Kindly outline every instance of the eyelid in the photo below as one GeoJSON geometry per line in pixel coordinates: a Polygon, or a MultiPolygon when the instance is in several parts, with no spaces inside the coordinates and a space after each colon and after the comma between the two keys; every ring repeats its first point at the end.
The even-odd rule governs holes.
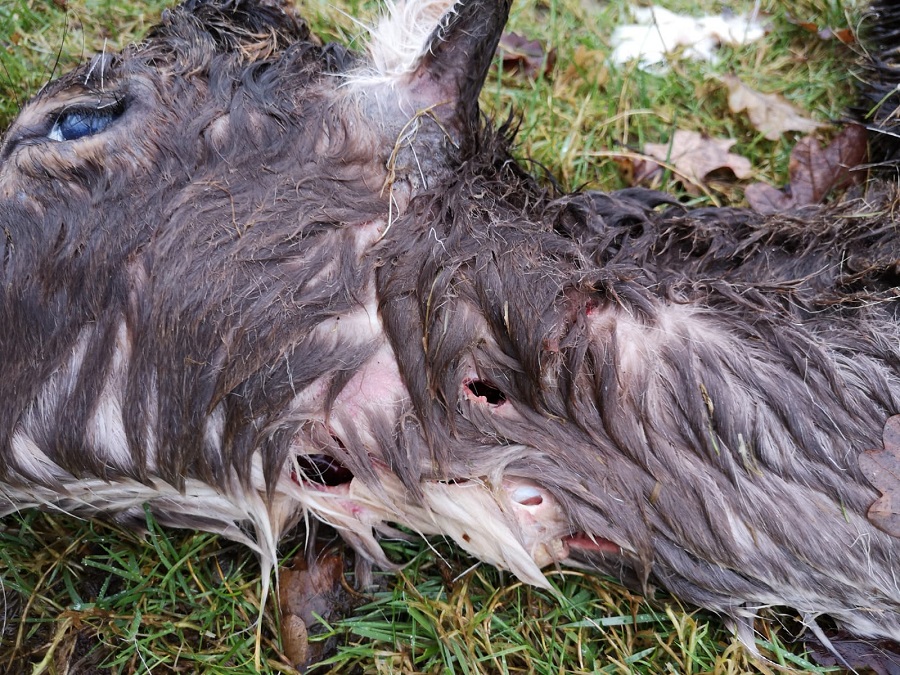
{"type": "Polygon", "coordinates": [[[49,136],[54,126],[63,115],[78,110],[102,110],[113,107],[116,118],[124,116],[128,109],[130,97],[124,91],[114,97],[106,95],[100,101],[97,96],[75,95],[66,103],[61,102],[51,108],[47,102],[42,105],[43,111],[31,111],[27,118],[30,123],[23,124],[26,116],[21,116],[19,122],[7,131],[0,150],[0,162],[4,162],[21,146],[39,146],[45,143],[53,144],[66,141],[53,140],[49,136]]]}
{"type": "Polygon", "coordinates": [[[72,141],[102,133],[111,124],[118,118],[114,111],[75,109],[71,109],[59,114],[47,134],[48,139],[59,142],[72,141]]]}
{"type": "Polygon", "coordinates": [[[125,99],[117,99],[112,101],[87,105],[81,104],[73,104],[57,111],[52,117],[53,121],[45,135],[47,139],[56,142],[75,141],[103,133],[107,128],[118,120],[125,111],[125,99]],[[88,131],[72,138],[66,138],[61,125],[68,120],[76,124],[83,123],[88,131]]]}

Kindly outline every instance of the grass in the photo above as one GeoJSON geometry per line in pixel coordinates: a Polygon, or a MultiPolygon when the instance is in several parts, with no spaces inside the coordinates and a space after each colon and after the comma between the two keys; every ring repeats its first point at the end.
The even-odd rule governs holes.
{"type": "MultiPolygon", "coordinates": [[[[350,616],[328,626],[320,641],[336,636],[344,645],[323,667],[333,673],[730,673],[819,672],[794,644],[793,620],[773,615],[759,626],[758,647],[768,661],[753,659],[715,616],[680,605],[672,598],[642,599],[608,580],[563,570],[547,571],[554,593],[524,586],[493,568],[480,566],[440,540],[430,543],[388,543],[394,558],[410,562],[400,575],[385,575],[350,616]]],[[[54,514],[26,512],[0,522],[0,673],[291,673],[281,650],[273,598],[264,609],[259,641],[255,623],[261,612],[259,565],[249,550],[206,534],[163,531],[150,518],[146,535],[54,514]]],[[[736,139],[735,150],[751,159],[755,179],[784,185],[795,134],[767,141],[742,116],[729,113],[721,75],[732,72],[761,91],[781,93],[806,114],[823,123],[840,118],[854,96],[847,66],[852,52],[836,41],[825,41],[789,20],[783,2],[763,0],[762,9],[771,14],[772,31],[759,43],[723,50],[716,65],[679,61],[665,77],[607,64],[612,27],[629,19],[625,0],[523,0],[513,8],[512,29],[555,49],[557,63],[548,75],[532,80],[496,70],[482,95],[485,107],[501,119],[512,108],[521,116],[520,156],[546,168],[561,185],[613,189],[628,185],[622,159],[648,142],[666,142],[676,128],[736,139]]],[[[0,6],[0,128],[52,74],[63,72],[93,52],[116,49],[141,35],[168,3],[161,0],[11,0],[0,6]]],[[[370,15],[376,5],[350,0],[336,6],[311,0],[303,10],[322,37],[351,44],[361,32],[348,17],[370,15]]],[[[836,29],[855,25],[859,10],[838,0],[800,0],[789,7],[797,19],[836,29]]],[[[740,203],[747,181],[719,181],[697,202],[740,203]]],[[[721,9],[721,2],[675,0],[666,6],[693,14],[721,9]]],[[[286,560],[303,544],[302,532],[284,545],[286,560]]],[[[752,2],[727,3],[739,10],[752,9],[752,2]]]]}
{"type": "MultiPolygon", "coordinates": [[[[60,516],[31,512],[8,518],[0,536],[5,624],[0,649],[0,673],[61,673],[63,664],[71,664],[70,673],[292,673],[280,650],[275,612],[270,605],[263,618],[260,666],[256,666],[256,623],[260,604],[259,568],[248,550],[211,535],[160,530],[150,518],[146,536],[99,523],[78,522],[60,516]]],[[[322,672],[349,673],[710,673],[777,673],[775,666],[754,662],[715,617],[680,605],[670,597],[648,602],[607,580],[569,570],[548,571],[553,593],[528,587],[488,566],[471,567],[472,561],[438,540],[431,545],[388,543],[395,558],[411,561],[400,575],[385,575],[351,616],[330,626],[317,640],[338,636],[345,646],[324,663],[322,672]]],[[[825,672],[784,646],[783,628],[761,623],[760,648],[777,664],[804,672],[825,672]]]]}

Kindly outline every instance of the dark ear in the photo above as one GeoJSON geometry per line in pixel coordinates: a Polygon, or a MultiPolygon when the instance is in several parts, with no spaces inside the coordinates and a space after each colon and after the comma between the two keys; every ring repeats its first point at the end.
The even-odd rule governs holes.
{"type": "Polygon", "coordinates": [[[477,128],[479,112],[478,97],[483,86],[495,51],[508,18],[511,0],[461,0],[443,15],[437,27],[431,34],[410,81],[410,92],[420,106],[429,107],[440,123],[462,144],[472,139],[477,128]]]}

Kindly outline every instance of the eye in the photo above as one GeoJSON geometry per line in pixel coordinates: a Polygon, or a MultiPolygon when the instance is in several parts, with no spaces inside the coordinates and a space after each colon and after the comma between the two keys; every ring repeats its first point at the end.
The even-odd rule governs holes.
{"type": "Polygon", "coordinates": [[[70,141],[97,134],[103,131],[113,122],[120,117],[124,109],[123,105],[118,104],[97,108],[74,108],[63,111],[59,114],[48,134],[49,139],[55,141],[70,141]]]}

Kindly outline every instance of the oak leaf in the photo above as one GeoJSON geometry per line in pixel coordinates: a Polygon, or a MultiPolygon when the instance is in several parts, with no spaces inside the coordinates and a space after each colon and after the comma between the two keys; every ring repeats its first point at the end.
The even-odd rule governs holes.
{"type": "MultiPolygon", "coordinates": [[[[723,170],[729,170],[739,179],[748,178],[752,173],[751,163],[748,159],[729,151],[736,141],[732,139],[712,138],[699,132],[683,130],[676,130],[669,144],[647,143],[643,149],[644,154],[660,162],[670,164],[684,183],[687,190],[704,185],[710,174],[723,170]]],[[[649,183],[658,175],[662,173],[662,168],[653,161],[635,162],[635,181],[649,183]]]]}
{"type": "Polygon", "coordinates": [[[749,87],[733,75],[726,75],[722,78],[729,91],[728,102],[730,110],[736,114],[746,110],[752,124],[758,130],[769,140],[778,140],[785,131],[811,132],[823,125],[801,115],[794,107],[778,94],[764,94],[749,87]]]}
{"type": "Polygon", "coordinates": [[[865,161],[867,153],[866,129],[859,125],[852,124],[845,127],[824,149],[813,136],[804,137],[797,143],[791,153],[789,168],[789,186],[781,191],[763,182],[749,185],[744,195],[752,208],[761,214],[771,214],[821,202],[831,190],[845,187],[864,178],[864,172],[852,170],[865,161]]]}
{"type": "MultiPolygon", "coordinates": [[[[350,594],[343,583],[344,561],[343,549],[336,545],[330,545],[309,560],[303,551],[295,557],[291,567],[280,568],[278,591],[281,616],[281,634],[284,651],[293,666],[303,673],[310,664],[323,660],[335,647],[334,640],[310,642],[308,636],[323,632],[324,627],[321,620],[328,621],[345,616],[357,602],[350,594]]],[[[314,545],[318,548],[317,540],[314,545]]]]}
{"type": "Polygon", "coordinates": [[[532,40],[513,32],[504,32],[501,37],[498,47],[501,57],[502,69],[506,71],[524,75],[527,79],[536,79],[541,75],[548,75],[554,66],[556,58],[556,49],[546,51],[540,41],[532,40]]]}

